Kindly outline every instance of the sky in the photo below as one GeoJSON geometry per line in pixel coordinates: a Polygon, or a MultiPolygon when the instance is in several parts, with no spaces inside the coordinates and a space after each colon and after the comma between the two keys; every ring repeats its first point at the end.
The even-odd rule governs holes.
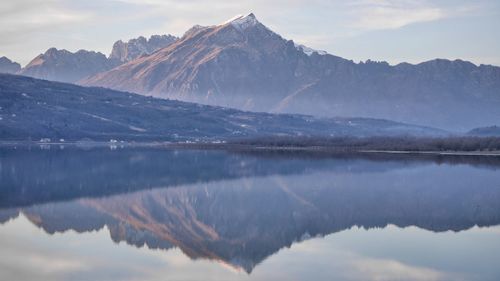
{"type": "Polygon", "coordinates": [[[355,61],[364,61],[368,59],[396,64],[402,62],[417,63],[436,58],[459,59],[468,60],[478,64],[491,64],[500,66],[500,0],[479,0],[475,1],[455,0],[430,1],[424,0],[355,0],[351,1],[329,0],[256,0],[252,1],[218,0],[11,0],[0,0],[0,56],[5,56],[24,65],[36,56],[52,47],[74,51],[81,49],[100,51],[108,56],[115,41],[156,34],[169,34],[180,36],[193,25],[217,25],[239,14],[254,13],[259,21],[287,39],[355,61]]]}

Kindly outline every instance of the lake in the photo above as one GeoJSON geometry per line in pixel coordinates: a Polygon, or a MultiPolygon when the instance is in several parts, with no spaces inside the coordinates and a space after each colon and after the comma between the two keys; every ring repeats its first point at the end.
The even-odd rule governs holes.
{"type": "Polygon", "coordinates": [[[369,154],[331,154],[288,152],[267,152],[141,148],[32,146],[34,147],[0,148],[0,280],[397,280],[500,280],[500,157],[369,154]]]}

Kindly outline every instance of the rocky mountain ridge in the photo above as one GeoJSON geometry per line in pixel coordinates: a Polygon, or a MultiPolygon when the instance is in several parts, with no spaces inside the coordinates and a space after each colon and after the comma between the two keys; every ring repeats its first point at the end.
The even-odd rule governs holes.
{"type": "Polygon", "coordinates": [[[49,50],[33,59],[30,63],[20,70],[19,73],[21,75],[54,81],[67,82],[74,82],[84,78],[110,69],[118,65],[117,61],[108,60],[105,55],[99,52],[80,50],[74,53],[63,49],[59,50],[55,48],[50,48],[49,50]]]}
{"type": "Polygon", "coordinates": [[[174,36],[170,35],[154,35],[147,39],[142,36],[134,39],[130,39],[127,43],[120,40],[114,43],[109,59],[113,60],[117,60],[121,62],[127,62],[135,59],[144,55],[148,55],[160,49],[167,47],[176,41],[178,38],[174,36]]]}
{"type": "MultiPolygon", "coordinates": [[[[137,38],[131,39],[127,42],[120,40],[115,42],[109,57],[99,52],[80,50],[74,53],[63,49],[50,48],[44,53],[37,56],[23,68],[14,69],[8,73],[16,74],[42,79],[54,81],[74,83],[85,78],[111,69],[124,63],[142,56],[150,54],[175,42],[178,38],[171,35],[153,35],[148,39],[141,36],[137,38]]],[[[0,72],[3,61],[0,58],[0,72]]]]}
{"type": "Polygon", "coordinates": [[[437,59],[414,65],[403,63],[393,66],[385,62],[369,61],[358,63],[332,55],[302,47],[272,31],[256,19],[255,15],[251,14],[244,17],[240,16],[220,25],[194,27],[175,43],[148,56],[136,59],[111,70],[80,81],[84,85],[100,86],[142,94],[256,111],[314,114],[322,116],[356,116],[382,118],[461,131],[491,123],[500,119],[500,68],[488,65],[477,66],[467,61],[437,59]]]}
{"type": "Polygon", "coordinates": [[[402,63],[394,66],[384,62],[367,61],[358,63],[304,46],[284,38],[261,23],[253,13],[245,16],[238,16],[222,24],[210,26],[193,26],[180,38],[168,35],[135,38],[127,42],[117,41],[110,56],[106,58],[103,54],[85,51],[73,53],[62,50],[52,49],[39,56],[18,73],[25,75],[45,79],[103,87],[158,97],[261,112],[309,114],[322,117],[347,116],[388,119],[401,122],[441,128],[457,132],[466,132],[471,129],[497,123],[500,117],[500,67],[488,65],[475,65],[467,61],[438,59],[416,64],[402,63]]]}

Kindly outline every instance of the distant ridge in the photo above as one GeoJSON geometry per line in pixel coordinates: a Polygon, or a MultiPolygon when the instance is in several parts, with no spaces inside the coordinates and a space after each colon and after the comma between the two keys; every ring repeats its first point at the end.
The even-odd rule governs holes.
{"type": "MultiPolygon", "coordinates": [[[[20,70],[20,66],[14,71],[3,71],[7,73],[17,73],[27,76],[54,81],[73,83],[84,78],[109,70],[124,63],[142,56],[150,54],[175,42],[178,38],[171,35],[153,35],[148,39],[142,36],[125,42],[120,40],[115,42],[109,58],[99,52],[80,50],[74,53],[63,49],[50,48],[44,53],[37,56],[27,65],[20,70]]],[[[0,60],[0,72],[2,72],[2,65],[6,63],[2,57],[0,60]]]]}
{"type": "Polygon", "coordinates": [[[182,141],[223,140],[239,138],[269,136],[371,136],[378,135],[391,136],[406,135],[429,136],[444,135],[445,131],[424,127],[404,124],[385,120],[356,118],[320,118],[302,115],[290,115],[246,112],[232,109],[147,97],[139,95],[100,88],[89,88],[68,84],[54,82],[7,74],[0,74],[0,140],[54,140],[65,139],[66,141],[88,139],[103,141],[116,140],[158,141],[182,141]]]}
{"type": "Polygon", "coordinates": [[[59,50],[55,48],[51,48],[43,54],[41,54],[35,58],[19,72],[19,74],[32,77],[63,82],[75,82],[88,76],[111,69],[119,64],[117,61],[108,60],[104,54],[97,52],[84,50],[80,50],[74,53],[63,49],[59,50]]]}
{"type": "Polygon", "coordinates": [[[20,64],[12,61],[8,58],[4,56],[2,57],[0,57],[0,73],[8,73],[13,74],[18,72],[21,68],[20,64]]]}
{"type": "Polygon", "coordinates": [[[494,125],[496,126],[482,127],[473,129],[468,132],[468,135],[477,136],[483,136],[481,137],[488,136],[496,136],[500,137],[500,126],[498,126],[494,125]]]}

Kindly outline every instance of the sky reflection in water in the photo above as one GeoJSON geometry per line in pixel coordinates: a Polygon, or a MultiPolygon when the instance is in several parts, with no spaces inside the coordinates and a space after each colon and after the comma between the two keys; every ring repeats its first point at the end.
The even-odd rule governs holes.
{"type": "Polygon", "coordinates": [[[0,205],[0,279],[5,280],[49,279],[54,280],[269,280],[273,279],[308,280],[497,280],[500,275],[497,263],[500,258],[500,166],[495,159],[344,155],[321,157],[308,155],[232,153],[215,151],[178,151],[151,149],[129,149],[114,151],[104,149],[86,150],[74,149],[43,151],[2,149],[0,153],[1,196],[0,205]]]}

